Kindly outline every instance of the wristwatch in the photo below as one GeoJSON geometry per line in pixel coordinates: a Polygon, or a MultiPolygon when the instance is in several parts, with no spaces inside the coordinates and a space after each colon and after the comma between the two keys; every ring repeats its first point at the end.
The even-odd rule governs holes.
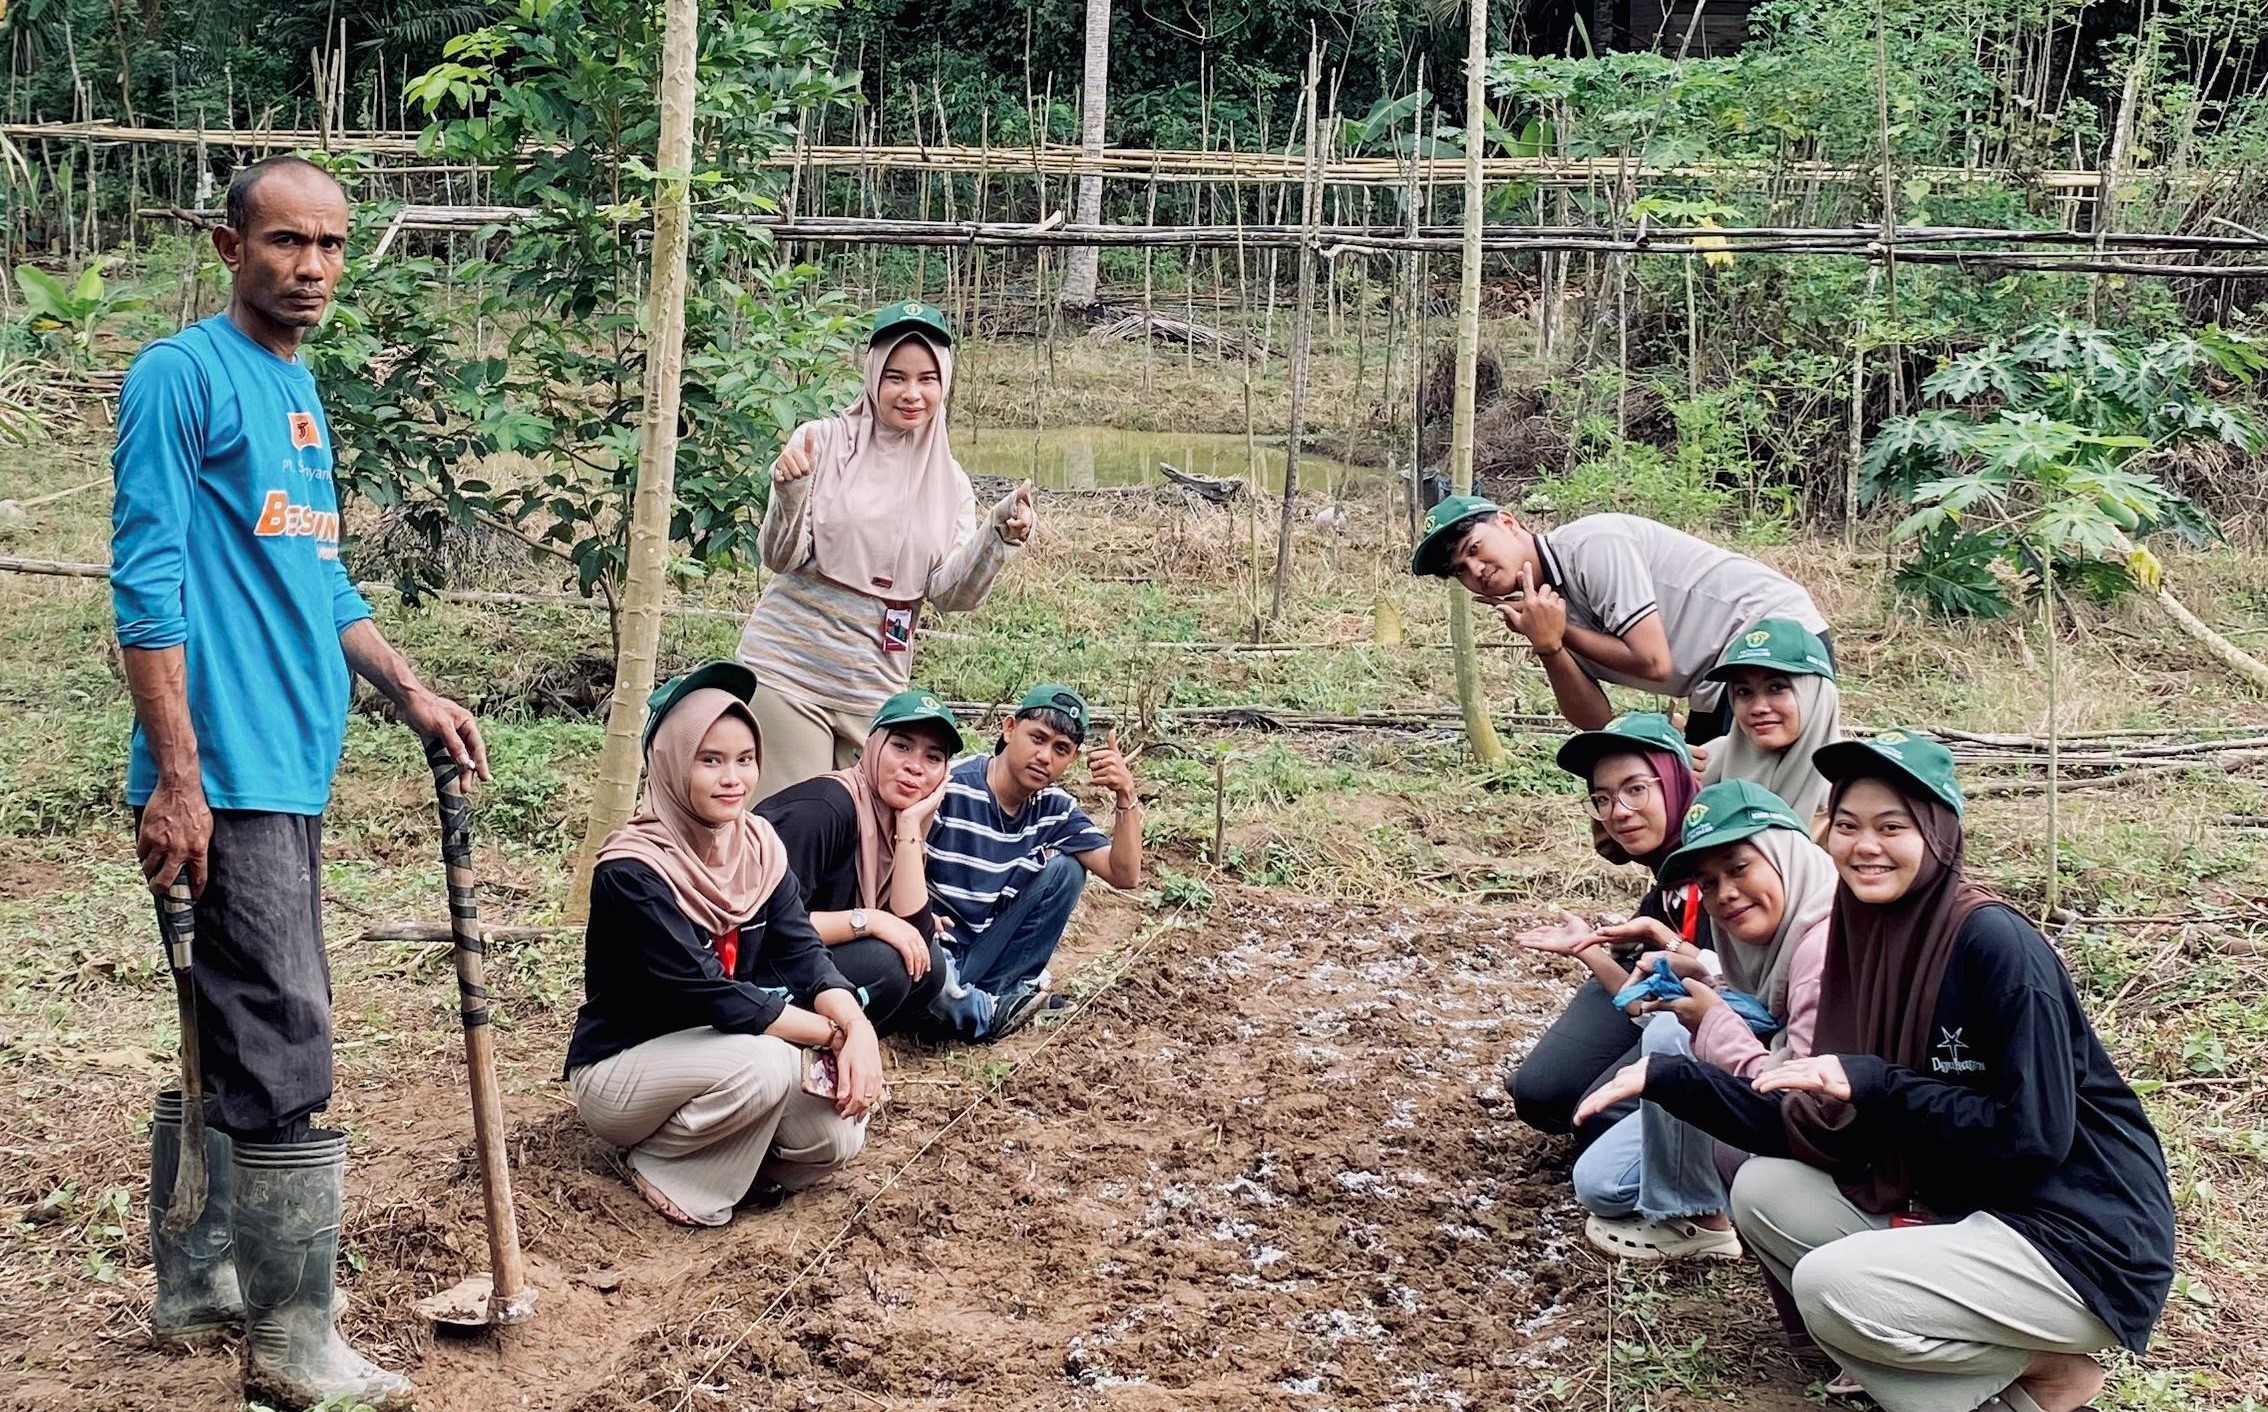
{"type": "Polygon", "coordinates": [[[867,910],[862,907],[852,909],[849,915],[850,924],[854,938],[865,938],[869,933],[869,916],[867,910]]]}

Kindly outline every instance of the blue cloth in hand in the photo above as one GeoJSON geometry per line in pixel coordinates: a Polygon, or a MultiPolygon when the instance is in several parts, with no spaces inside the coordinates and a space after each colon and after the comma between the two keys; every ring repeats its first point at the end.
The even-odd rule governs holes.
{"type": "Polygon", "coordinates": [[[1658,957],[1652,971],[1634,974],[1632,980],[1616,993],[1613,1004],[1619,1009],[1626,1009],[1630,1004],[1640,1001],[1666,1001],[1684,998],[1687,994],[1682,980],[1672,970],[1666,957],[1658,957]]]}
{"type": "MultiPolygon", "coordinates": [[[[1651,970],[1638,974],[1615,995],[1614,1004],[1619,1010],[1639,1001],[1672,1001],[1685,998],[1688,993],[1683,982],[1670,967],[1666,958],[1658,958],[1651,970]]],[[[1737,990],[1722,989],[1719,996],[1759,1038],[1767,1038],[1783,1028],[1782,1022],[1755,996],[1737,990]]]]}

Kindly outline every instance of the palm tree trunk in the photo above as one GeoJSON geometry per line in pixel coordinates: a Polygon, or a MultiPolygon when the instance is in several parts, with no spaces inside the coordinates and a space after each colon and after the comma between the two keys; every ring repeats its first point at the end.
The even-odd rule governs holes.
{"type": "Polygon", "coordinates": [[[640,741],[656,671],[676,455],[683,351],[695,73],[696,0],[665,0],[657,170],[665,174],[656,187],[640,461],[630,523],[626,573],[620,600],[620,632],[608,726],[584,837],[577,856],[564,911],[571,922],[587,918],[591,875],[603,840],[631,816],[641,765],[640,741]]]}
{"type": "MultiPolygon", "coordinates": [[[[1086,0],[1081,147],[1083,157],[1099,159],[1103,150],[1110,40],[1111,0],[1086,0]]],[[[1094,247],[1078,247],[1070,251],[1059,301],[1067,307],[1085,308],[1095,302],[1099,270],[1099,251],[1094,247]]],[[[1101,223],[1102,176],[1091,171],[1079,176],[1074,221],[1087,226],[1101,223]]]]}

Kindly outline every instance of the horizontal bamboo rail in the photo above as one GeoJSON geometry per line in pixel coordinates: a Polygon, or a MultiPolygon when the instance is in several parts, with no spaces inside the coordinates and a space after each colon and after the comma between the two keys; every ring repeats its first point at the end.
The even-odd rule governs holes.
{"type": "MultiPolygon", "coordinates": [[[[1651,229],[1643,224],[1632,227],[1484,227],[1483,251],[1579,252],[1678,255],[1748,254],[1830,256],[2023,270],[2231,280],[2268,279],[2268,266],[2188,265],[2105,258],[2099,252],[2268,253],[2268,239],[2141,233],[2078,235],[2070,231],[1935,227],[1897,227],[1886,237],[1875,227],[1651,229]],[[2088,245],[2070,250],[1933,248],[1959,242],[2008,245],[2088,245]]],[[[754,216],[711,213],[700,220],[760,227],[778,239],[821,244],[962,247],[1166,247],[1182,249],[1318,249],[1322,255],[1459,250],[1459,240],[1441,228],[1421,228],[1416,235],[1394,226],[1229,226],[1071,225],[1053,216],[1039,223],[985,223],[856,218],[754,216]]],[[[401,230],[460,231],[512,224],[541,214],[532,207],[411,205],[400,206],[380,250],[401,230]]],[[[222,213],[213,209],[143,208],[141,216],[213,223],[222,213]]]]}
{"type": "MultiPolygon", "coordinates": [[[[969,175],[1031,173],[1055,176],[1096,175],[1148,183],[1290,184],[1306,180],[1305,159],[1301,153],[1117,148],[1090,157],[1075,146],[855,145],[786,146],[756,160],[769,167],[842,167],[969,175]]],[[[1586,187],[1637,180],[1711,180],[1739,178],[1870,184],[1880,176],[1877,167],[1815,162],[1774,163],[1718,161],[1668,165],[1634,164],[1626,157],[1494,156],[1482,158],[1483,180],[1493,183],[1528,182],[1555,187],[1586,187]]],[[[415,133],[248,129],[180,129],[92,123],[0,124],[0,135],[14,140],[214,147],[266,152],[312,149],[401,157],[430,157],[415,133]]],[[[1320,164],[1319,180],[1325,184],[1407,188],[1412,182],[1451,185],[1463,180],[1463,158],[1407,159],[1390,156],[1336,156],[1320,164]]],[[[1901,168],[1901,174],[1943,183],[1996,182],[2082,198],[2094,196],[2103,184],[2101,172],[2075,169],[2035,172],[1939,165],[1901,168]]],[[[2182,179],[2201,184],[2216,179],[2213,173],[2197,172],[2182,179]]]]}

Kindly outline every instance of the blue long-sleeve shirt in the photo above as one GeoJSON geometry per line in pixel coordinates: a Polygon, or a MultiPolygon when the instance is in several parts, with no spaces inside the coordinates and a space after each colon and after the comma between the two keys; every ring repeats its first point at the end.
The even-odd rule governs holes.
{"type": "MultiPolygon", "coordinates": [[[[371,613],[338,558],[340,530],[331,436],[311,373],[250,339],[223,312],[149,346],[134,360],[121,396],[116,444],[112,592],[118,640],[124,648],[185,648],[188,702],[208,805],[215,808],[313,815],[325,809],[343,738],[351,681],[339,633],[371,613]]],[[[137,725],[129,764],[128,801],[139,807],[156,788],[155,762],[137,725]]]]}

